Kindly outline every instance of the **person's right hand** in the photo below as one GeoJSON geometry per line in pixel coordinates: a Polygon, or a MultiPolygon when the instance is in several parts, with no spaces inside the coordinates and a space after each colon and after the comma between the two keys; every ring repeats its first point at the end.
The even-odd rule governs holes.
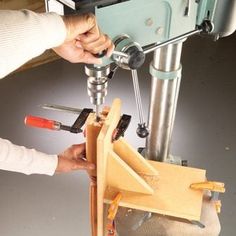
{"type": "Polygon", "coordinates": [[[109,37],[101,32],[97,24],[96,17],[92,14],[83,14],[85,15],[80,15],[64,16],[63,18],[67,31],[67,36],[65,42],[60,46],[53,49],[55,52],[63,58],[73,63],[81,62],[91,64],[101,64],[101,59],[95,57],[94,55],[100,53],[105,50],[107,50],[107,56],[109,57],[114,49],[114,46],[112,42],[109,37]]]}

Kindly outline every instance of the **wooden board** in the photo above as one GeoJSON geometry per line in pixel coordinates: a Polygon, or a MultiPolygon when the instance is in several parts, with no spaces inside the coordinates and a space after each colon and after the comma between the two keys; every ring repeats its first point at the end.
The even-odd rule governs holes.
{"type": "MultiPolygon", "coordinates": [[[[95,164],[97,163],[97,139],[99,134],[102,127],[102,125],[94,120],[96,120],[96,114],[91,112],[86,121],[86,159],[90,162],[91,162],[95,164]]],[[[95,170],[93,171],[89,171],[90,176],[97,176],[97,174],[95,170]]]]}
{"type": "MultiPolygon", "coordinates": [[[[205,170],[179,166],[170,164],[151,161],[149,162],[154,168],[158,170],[159,174],[158,179],[156,180],[149,177],[145,178],[151,187],[152,186],[155,192],[152,196],[147,195],[129,192],[122,192],[123,196],[121,201],[120,206],[142,210],[186,219],[199,221],[201,213],[203,192],[190,189],[189,187],[191,183],[205,181],[205,170]]],[[[117,193],[116,189],[109,187],[106,190],[104,202],[109,203],[114,197],[117,193]]]]}
{"type": "Polygon", "coordinates": [[[115,99],[113,103],[110,111],[107,118],[104,123],[100,133],[98,137],[97,144],[97,183],[98,188],[97,191],[97,205],[98,229],[97,236],[102,236],[103,234],[103,218],[104,208],[103,204],[104,200],[104,195],[107,184],[106,180],[107,166],[107,156],[109,151],[113,149],[113,145],[111,141],[112,134],[118,123],[120,118],[121,112],[121,102],[119,99],[115,99]]]}
{"type": "MultiPolygon", "coordinates": [[[[0,10],[11,10],[28,9],[37,12],[45,12],[45,1],[43,0],[0,0],[0,10]]],[[[53,50],[48,50],[40,56],[37,57],[31,60],[27,63],[18,69],[17,71],[15,72],[27,69],[56,60],[60,58],[53,50]]]]}
{"type": "MultiPolygon", "coordinates": [[[[100,132],[102,126],[99,122],[95,122],[96,118],[96,117],[95,113],[90,113],[89,117],[87,119],[86,124],[86,128],[85,132],[86,136],[86,157],[89,162],[96,164],[97,162],[97,138],[100,132]]],[[[96,170],[92,171],[88,171],[89,174],[91,179],[90,186],[90,216],[91,232],[92,236],[97,236],[97,183],[96,178],[97,174],[96,170]]]]}

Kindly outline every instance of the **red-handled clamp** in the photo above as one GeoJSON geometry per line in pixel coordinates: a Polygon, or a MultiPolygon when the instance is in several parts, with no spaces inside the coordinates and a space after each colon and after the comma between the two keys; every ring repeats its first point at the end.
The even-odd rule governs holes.
{"type": "Polygon", "coordinates": [[[26,125],[35,127],[48,129],[53,130],[63,130],[68,131],[72,133],[78,133],[82,132],[82,127],[85,123],[89,114],[94,111],[91,109],[83,109],[78,117],[72,126],[63,125],[62,123],[54,120],[49,120],[44,118],[32,116],[26,116],[24,121],[26,125]]]}
{"type": "Polygon", "coordinates": [[[71,127],[63,125],[59,122],[54,120],[49,120],[44,118],[28,115],[30,116],[26,116],[24,121],[25,125],[35,127],[48,129],[53,130],[66,130],[70,131],[70,129],[71,127]]]}

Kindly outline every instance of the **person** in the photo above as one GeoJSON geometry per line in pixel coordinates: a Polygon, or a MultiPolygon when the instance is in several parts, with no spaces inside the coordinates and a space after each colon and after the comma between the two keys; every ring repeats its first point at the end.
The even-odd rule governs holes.
{"type": "MultiPolygon", "coordinates": [[[[17,11],[9,10],[0,10],[0,78],[4,78],[10,73],[31,59],[41,54],[46,50],[51,48],[59,55],[63,58],[73,63],[101,64],[101,59],[95,57],[94,55],[106,49],[108,58],[112,53],[114,46],[109,37],[101,32],[99,28],[94,15],[90,14],[67,16],[61,16],[54,13],[43,13],[39,14],[28,10],[21,10],[17,11]]],[[[0,169],[10,171],[23,173],[28,175],[33,174],[41,174],[52,175],[56,172],[68,172],[73,170],[84,169],[90,170],[95,168],[93,164],[84,160],[85,144],[81,144],[73,145],[67,149],[62,153],[58,155],[49,155],[38,151],[13,144],[10,141],[0,138],[0,169]]]]}

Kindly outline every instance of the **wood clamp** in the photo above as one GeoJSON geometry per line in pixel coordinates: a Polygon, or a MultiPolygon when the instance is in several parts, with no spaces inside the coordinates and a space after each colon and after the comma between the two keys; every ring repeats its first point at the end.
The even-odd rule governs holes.
{"type": "Polygon", "coordinates": [[[120,119],[117,125],[117,126],[114,131],[112,137],[112,142],[116,141],[117,140],[121,137],[123,137],[125,132],[127,129],[129,125],[131,120],[131,116],[129,115],[123,114],[120,119]]]}
{"type": "Polygon", "coordinates": [[[85,123],[90,113],[94,111],[91,109],[86,108],[84,109],[83,109],[76,120],[72,126],[63,125],[62,123],[54,120],[49,120],[44,118],[33,116],[26,116],[24,121],[26,125],[35,127],[48,129],[53,130],[57,130],[57,131],[61,130],[68,131],[72,133],[81,133],[82,131],[82,129],[81,129],[85,123]]]}
{"type": "Polygon", "coordinates": [[[219,213],[221,212],[221,201],[219,199],[219,193],[224,193],[225,191],[224,183],[220,182],[210,181],[206,181],[204,182],[194,183],[190,185],[190,188],[197,190],[206,190],[211,191],[211,200],[215,203],[215,207],[218,214],[219,213]]]}
{"type": "Polygon", "coordinates": [[[115,222],[114,220],[117,214],[118,209],[119,205],[120,200],[121,202],[122,194],[119,192],[111,203],[109,208],[108,211],[108,215],[107,220],[108,220],[106,228],[107,228],[107,232],[108,232],[107,236],[115,236],[116,233],[115,222]]]}

